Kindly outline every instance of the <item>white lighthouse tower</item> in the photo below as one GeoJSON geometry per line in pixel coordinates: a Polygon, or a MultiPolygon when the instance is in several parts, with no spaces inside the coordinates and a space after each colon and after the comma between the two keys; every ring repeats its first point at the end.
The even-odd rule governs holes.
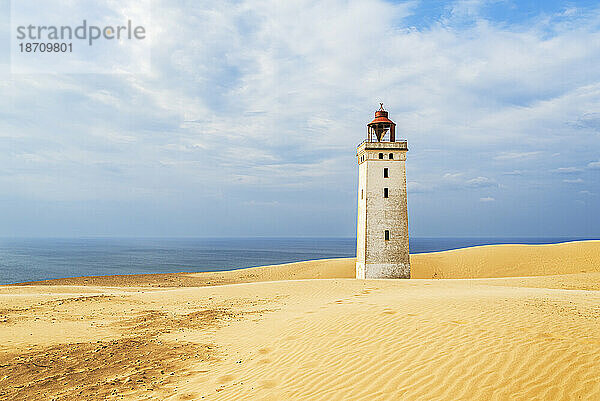
{"type": "Polygon", "coordinates": [[[406,162],[407,140],[396,140],[395,123],[389,119],[382,102],[380,109],[375,112],[375,119],[367,125],[367,138],[356,148],[359,168],[358,205],[356,278],[366,279],[375,278],[410,278],[409,241],[405,160],[406,162]]]}

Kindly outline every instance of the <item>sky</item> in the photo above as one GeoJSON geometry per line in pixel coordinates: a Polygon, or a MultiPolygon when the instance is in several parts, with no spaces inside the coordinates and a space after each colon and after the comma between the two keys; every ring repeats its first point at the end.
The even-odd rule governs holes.
{"type": "MultiPolygon", "coordinates": [[[[0,237],[153,236],[296,236],[355,237],[358,170],[355,153],[380,102],[384,102],[399,136],[408,140],[407,178],[410,235],[415,236],[565,236],[600,237],[600,5],[593,1],[544,1],[484,0],[434,1],[328,0],[195,1],[152,0],[145,7],[117,9],[123,19],[135,14],[151,21],[147,29],[151,53],[149,69],[98,74],[37,73],[27,74],[11,72],[9,1],[0,0],[0,101],[0,237]]],[[[100,0],[87,11],[91,21],[104,6],[121,7],[113,0],[100,0]]]]}

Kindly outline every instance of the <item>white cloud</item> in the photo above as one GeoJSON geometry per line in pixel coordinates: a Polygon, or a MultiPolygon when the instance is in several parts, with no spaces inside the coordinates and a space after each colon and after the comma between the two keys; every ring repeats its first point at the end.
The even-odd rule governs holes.
{"type": "Polygon", "coordinates": [[[448,180],[452,180],[457,179],[463,176],[465,174],[461,172],[457,172],[459,173],[445,173],[443,176],[444,179],[448,180]]]}
{"type": "Polygon", "coordinates": [[[568,7],[564,9],[564,10],[560,15],[569,17],[572,16],[576,15],[578,11],[576,7],[568,7]]]}
{"type": "Polygon", "coordinates": [[[431,192],[432,188],[421,183],[413,181],[408,181],[407,184],[407,191],[410,193],[422,193],[431,192]]]}
{"type": "Polygon", "coordinates": [[[479,188],[494,186],[497,186],[497,184],[494,180],[487,177],[481,176],[474,178],[466,181],[466,185],[470,187],[479,188]]]}
{"type": "Polygon", "coordinates": [[[578,179],[564,179],[563,182],[568,183],[581,183],[585,182],[580,178],[576,178],[578,179]]]}
{"type": "Polygon", "coordinates": [[[542,153],[543,152],[537,151],[533,151],[529,152],[502,152],[495,156],[494,159],[499,160],[505,160],[526,159],[531,158],[538,155],[542,153]]]}
{"type": "Polygon", "coordinates": [[[579,117],[577,119],[574,123],[569,123],[578,128],[588,129],[594,131],[600,131],[600,113],[596,112],[592,112],[590,113],[585,113],[579,117]]]}
{"type": "Polygon", "coordinates": [[[263,201],[252,200],[248,201],[244,201],[243,204],[247,206],[266,207],[273,207],[278,206],[281,204],[277,201],[263,201]]]}
{"type": "Polygon", "coordinates": [[[497,187],[498,185],[494,179],[483,176],[479,176],[472,178],[465,178],[465,173],[461,172],[456,173],[445,173],[442,177],[442,179],[435,183],[435,187],[443,189],[445,188],[453,190],[462,189],[471,189],[491,187],[497,187]]]}
{"type": "Polygon", "coordinates": [[[489,197],[483,197],[479,199],[482,202],[494,202],[495,200],[495,198],[491,197],[487,196],[489,197]]]}
{"type": "MultiPolygon", "coordinates": [[[[43,189],[50,188],[65,199],[81,197],[106,201],[123,197],[128,187],[140,188],[136,193],[153,195],[176,194],[178,199],[191,199],[209,209],[215,205],[197,201],[231,185],[242,200],[262,199],[252,192],[258,190],[296,191],[308,203],[316,192],[300,190],[317,187],[324,204],[337,195],[351,193],[356,180],[355,146],[363,139],[365,127],[381,100],[386,104],[400,136],[409,138],[407,173],[409,192],[466,190],[465,198],[480,188],[495,187],[504,175],[520,175],[524,186],[554,179],[549,172],[557,165],[600,168],[597,153],[600,101],[600,14],[566,13],[570,26],[541,16],[516,24],[481,18],[483,1],[459,1],[448,7],[449,17],[427,26],[412,29],[404,21],[420,2],[399,4],[380,0],[358,1],[335,0],[325,3],[302,1],[232,1],[175,3],[159,0],[152,7],[152,71],[144,74],[102,75],[0,76],[0,137],[12,138],[0,143],[0,174],[15,196],[36,200],[52,197],[43,189]],[[378,15],[376,24],[365,23],[366,15],[378,15]],[[86,184],[100,182],[98,191],[86,184]]],[[[348,196],[344,208],[354,208],[354,197],[348,196]]]]}
{"type": "Polygon", "coordinates": [[[560,167],[562,168],[558,168],[551,170],[551,172],[561,174],[575,174],[580,173],[584,170],[583,169],[575,167],[560,167]]]}

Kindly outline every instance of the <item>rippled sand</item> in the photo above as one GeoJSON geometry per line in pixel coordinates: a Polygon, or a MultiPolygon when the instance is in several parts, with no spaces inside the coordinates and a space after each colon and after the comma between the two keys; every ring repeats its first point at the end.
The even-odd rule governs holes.
{"type": "Polygon", "coordinates": [[[426,400],[546,400],[600,400],[600,241],[539,246],[499,245],[412,256],[413,280],[353,280],[353,259],[316,261],[219,273],[174,274],[65,279],[28,285],[0,287],[0,399],[122,399],[375,400],[379,399],[426,400]]]}

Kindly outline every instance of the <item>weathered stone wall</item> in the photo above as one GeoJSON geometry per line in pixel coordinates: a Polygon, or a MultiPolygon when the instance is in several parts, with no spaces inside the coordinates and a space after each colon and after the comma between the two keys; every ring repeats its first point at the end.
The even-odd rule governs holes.
{"type": "Polygon", "coordinates": [[[357,238],[357,278],[410,278],[407,200],[405,163],[406,157],[406,142],[394,142],[392,143],[367,143],[360,146],[357,153],[359,164],[358,213],[357,238]],[[384,168],[388,168],[388,178],[384,178],[384,168]],[[384,198],[384,188],[388,188],[388,197],[384,198]],[[389,231],[389,240],[385,240],[385,230],[389,231]],[[384,158],[379,160],[379,153],[384,153],[384,158]],[[393,153],[393,159],[389,160],[389,153],[393,153]]]}

